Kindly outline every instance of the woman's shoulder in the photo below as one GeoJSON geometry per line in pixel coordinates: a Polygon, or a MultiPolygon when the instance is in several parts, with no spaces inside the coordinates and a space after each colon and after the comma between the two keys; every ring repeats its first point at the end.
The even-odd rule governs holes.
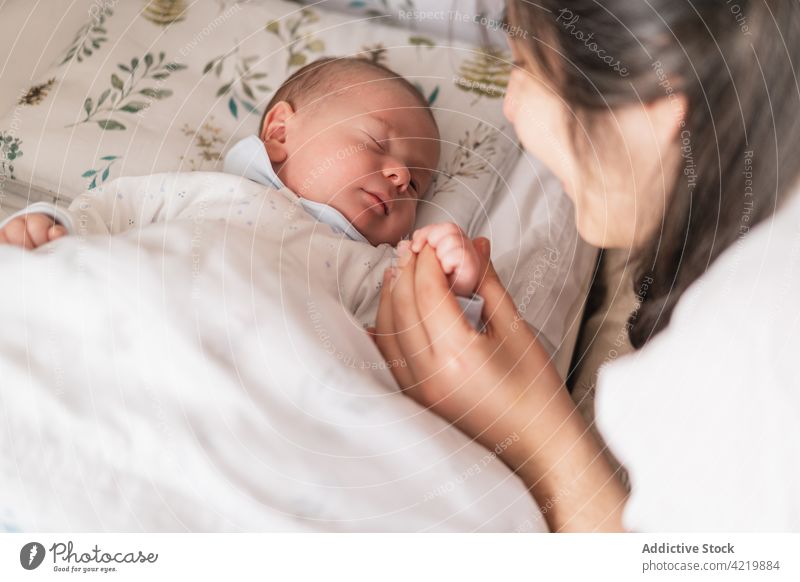
{"type": "Polygon", "coordinates": [[[711,266],[705,275],[689,288],[676,307],[675,312],[680,322],[685,323],[686,317],[721,314],[734,310],[740,315],[739,321],[742,326],[758,326],[767,319],[788,323],[779,310],[793,307],[795,303],[797,284],[800,280],[800,194],[791,197],[772,217],[749,230],[747,219],[749,215],[743,212],[739,238],[711,266]],[[748,313],[756,317],[747,317],[748,313]]]}
{"type": "Polygon", "coordinates": [[[796,306],[800,281],[800,197],[795,196],[770,220],[760,223],[718,258],[706,274],[686,291],[666,328],[641,349],[605,367],[600,376],[597,399],[597,421],[608,445],[629,471],[634,489],[626,510],[627,525],[635,530],[769,530],[800,529],[800,501],[794,492],[800,490],[800,471],[795,462],[800,456],[800,427],[796,411],[800,409],[800,384],[795,361],[800,353],[800,309],[796,306]]]}
{"type": "Polygon", "coordinates": [[[687,289],[673,312],[669,325],[637,352],[620,361],[620,369],[643,360],[656,364],[662,360],[673,361],[676,353],[686,352],[687,357],[707,361],[714,352],[749,354],[749,359],[736,363],[744,366],[758,356],[769,359],[780,354],[788,343],[800,341],[800,310],[798,306],[800,283],[800,195],[793,195],[772,218],[747,231],[743,220],[742,236],[713,263],[706,273],[687,289]]]}
{"type": "Polygon", "coordinates": [[[800,193],[790,198],[772,217],[749,230],[744,213],[740,236],[683,295],[675,308],[669,325],[639,352],[655,359],[675,349],[675,343],[686,346],[700,343],[723,346],[730,352],[746,352],[752,358],[758,355],[769,359],[783,351],[782,346],[800,340],[800,312],[797,308],[800,288],[800,193]]]}

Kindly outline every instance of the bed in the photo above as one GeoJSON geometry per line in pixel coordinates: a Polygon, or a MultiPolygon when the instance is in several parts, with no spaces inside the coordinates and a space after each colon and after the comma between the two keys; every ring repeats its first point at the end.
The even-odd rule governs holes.
{"type": "MultiPolygon", "coordinates": [[[[234,309],[217,318],[207,309],[194,330],[185,327],[193,316],[167,318],[180,312],[181,264],[146,270],[148,240],[122,237],[104,247],[92,241],[70,263],[31,259],[15,249],[0,252],[5,272],[26,282],[3,292],[0,314],[8,324],[0,337],[3,408],[8,422],[2,442],[0,524],[7,530],[218,531],[542,531],[543,519],[519,480],[488,451],[398,393],[387,369],[353,369],[324,349],[302,292],[279,303],[259,302],[238,313],[230,289],[241,283],[246,298],[247,265],[209,253],[203,258],[218,269],[203,291],[234,309]],[[281,332],[269,337],[245,324],[256,311],[267,318],[281,310],[281,332]],[[189,340],[181,353],[163,337],[206,339],[224,335],[237,337],[237,346],[189,340]],[[112,249],[127,261],[75,275],[75,264],[103,265],[112,249]],[[258,344],[276,359],[267,381],[258,372],[270,356],[249,347],[258,344]],[[148,345],[144,353],[119,348],[120,338],[148,345]],[[161,325],[163,334],[142,335],[143,322],[161,325]],[[132,296],[126,282],[134,276],[141,284],[132,296]]],[[[0,122],[0,215],[42,198],[62,204],[117,177],[175,171],[221,171],[221,159],[235,141],[252,133],[271,93],[290,72],[319,56],[353,55],[389,65],[417,85],[434,110],[443,137],[443,156],[435,185],[419,215],[418,225],[452,219],[472,235],[492,238],[494,261],[526,321],[536,328],[563,376],[568,371],[596,253],[578,240],[571,206],[558,184],[537,161],[523,154],[500,107],[509,72],[508,56],[491,24],[499,21],[498,2],[482,3],[460,13],[459,20],[410,17],[410,8],[442,12],[450,3],[227,1],[76,2],[62,19],[30,10],[25,2],[12,3],[1,26],[14,62],[5,65],[0,122]],[[20,48],[35,37],[49,39],[40,52],[20,48]]],[[[325,324],[337,346],[367,363],[380,361],[372,343],[334,317],[325,324]]]]}

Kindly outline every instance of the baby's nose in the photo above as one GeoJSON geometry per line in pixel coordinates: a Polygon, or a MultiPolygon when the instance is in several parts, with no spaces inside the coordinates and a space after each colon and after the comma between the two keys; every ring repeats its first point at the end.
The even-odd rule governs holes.
{"type": "Polygon", "coordinates": [[[389,178],[392,183],[399,189],[404,190],[407,186],[409,182],[410,178],[410,173],[406,168],[401,166],[389,169],[389,178]]]}

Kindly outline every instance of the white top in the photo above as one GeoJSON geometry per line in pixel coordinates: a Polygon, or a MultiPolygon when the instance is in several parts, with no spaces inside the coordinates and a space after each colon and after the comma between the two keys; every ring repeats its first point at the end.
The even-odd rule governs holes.
{"type": "MultiPolygon", "coordinates": [[[[286,187],[275,171],[266,151],[264,144],[257,135],[251,135],[239,141],[226,155],[224,161],[224,172],[235,175],[240,175],[259,183],[280,190],[286,187]]],[[[298,201],[305,211],[319,221],[330,226],[336,232],[341,232],[351,240],[367,243],[368,241],[343,214],[329,205],[298,197],[298,201]]]]}
{"type": "MultiPolygon", "coordinates": [[[[604,367],[599,376],[596,419],[608,445],[630,473],[632,492],[624,513],[624,527],[638,531],[800,531],[800,381],[796,367],[800,351],[800,196],[794,196],[772,219],[760,224],[726,251],[682,297],[667,328],[652,339],[644,348],[604,367]]],[[[748,214],[743,215],[742,227],[746,232],[748,214]]]]}

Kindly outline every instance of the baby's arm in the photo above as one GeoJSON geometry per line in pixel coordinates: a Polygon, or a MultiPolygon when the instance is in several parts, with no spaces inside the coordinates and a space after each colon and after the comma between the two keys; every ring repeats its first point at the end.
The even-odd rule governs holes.
{"type": "Polygon", "coordinates": [[[0,224],[0,243],[14,244],[30,250],[66,234],[116,234],[131,229],[136,224],[153,222],[155,217],[154,213],[146,213],[144,206],[147,199],[144,193],[136,192],[136,182],[146,178],[120,178],[109,183],[103,187],[85,192],[73,200],[67,209],[48,202],[37,202],[14,214],[0,224]],[[130,194],[125,198],[124,190],[130,194]]]}
{"type": "Polygon", "coordinates": [[[65,234],[100,235],[117,234],[155,222],[163,222],[179,216],[196,202],[195,195],[203,177],[175,173],[118,178],[96,189],[87,191],[75,198],[67,209],[48,202],[38,202],[11,216],[0,224],[0,243],[16,244],[25,248],[35,248],[65,234]]]}
{"type": "Polygon", "coordinates": [[[419,253],[426,243],[433,248],[445,274],[449,275],[448,280],[455,294],[464,297],[472,296],[477,287],[480,275],[480,259],[473,243],[455,223],[440,223],[426,226],[414,232],[410,245],[413,252],[419,253]]]}

